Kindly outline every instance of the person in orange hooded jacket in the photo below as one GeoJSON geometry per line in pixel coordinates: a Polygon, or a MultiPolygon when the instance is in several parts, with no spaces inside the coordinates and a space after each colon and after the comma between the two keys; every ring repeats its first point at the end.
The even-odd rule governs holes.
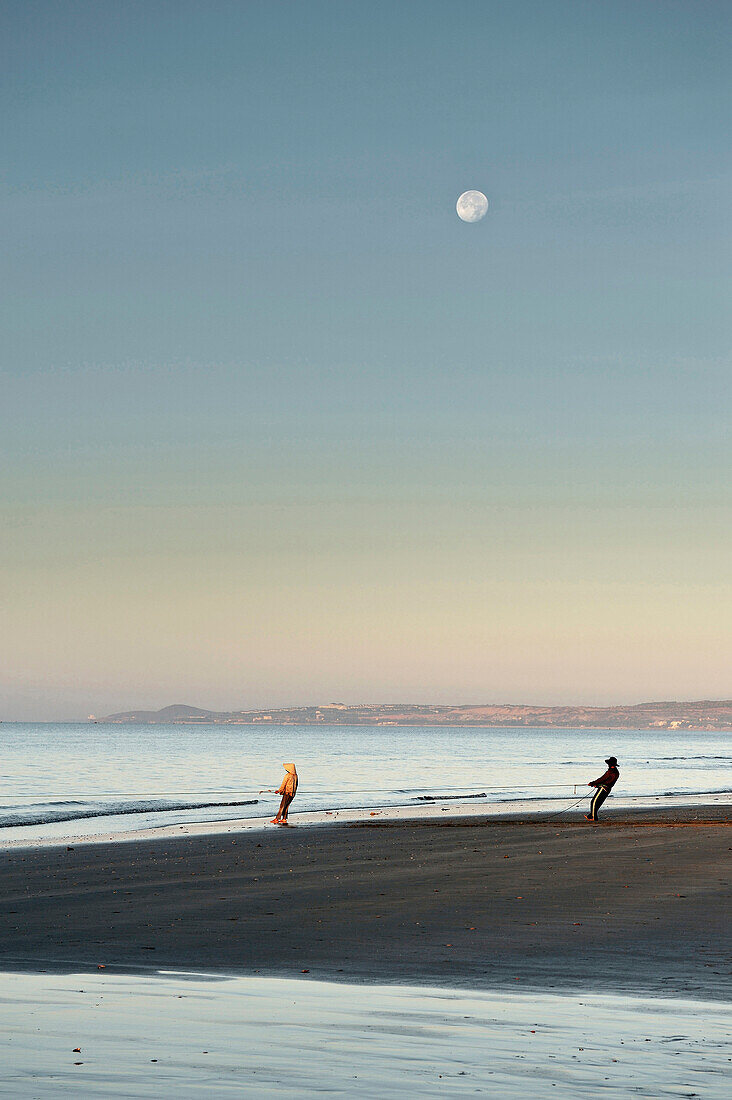
{"type": "Polygon", "coordinates": [[[296,794],[298,783],[298,778],[296,768],[294,763],[284,763],[284,767],[286,772],[285,778],[275,793],[282,795],[280,806],[276,815],[271,823],[279,825],[288,825],[288,813],[289,807],[296,794]]]}

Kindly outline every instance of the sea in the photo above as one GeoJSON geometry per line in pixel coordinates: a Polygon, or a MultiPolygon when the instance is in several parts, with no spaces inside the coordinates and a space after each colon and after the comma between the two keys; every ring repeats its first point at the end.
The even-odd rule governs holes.
{"type": "Polygon", "coordinates": [[[284,761],[295,761],[301,784],[290,814],[407,807],[416,812],[431,805],[491,806],[492,812],[544,807],[561,809],[592,793],[585,785],[604,771],[606,756],[618,757],[621,778],[614,792],[615,803],[662,805],[729,800],[732,757],[732,734],[722,732],[452,727],[364,727],[273,725],[262,727],[210,724],[0,723],[0,843],[127,833],[174,825],[241,819],[268,822],[279,801],[276,795],[259,792],[281,784],[284,761]]]}

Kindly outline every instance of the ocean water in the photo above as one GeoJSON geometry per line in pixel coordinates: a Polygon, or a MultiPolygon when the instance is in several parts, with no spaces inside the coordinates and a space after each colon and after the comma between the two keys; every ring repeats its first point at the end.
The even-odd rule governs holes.
{"type": "Polygon", "coordinates": [[[613,796],[659,799],[666,803],[689,801],[700,795],[719,797],[729,795],[732,735],[718,732],[387,727],[156,725],[1,723],[0,728],[0,841],[122,832],[190,822],[271,817],[279,798],[258,792],[281,783],[283,761],[295,760],[301,782],[293,812],[445,804],[547,805],[569,806],[605,768],[604,758],[617,755],[622,774],[613,796]]]}

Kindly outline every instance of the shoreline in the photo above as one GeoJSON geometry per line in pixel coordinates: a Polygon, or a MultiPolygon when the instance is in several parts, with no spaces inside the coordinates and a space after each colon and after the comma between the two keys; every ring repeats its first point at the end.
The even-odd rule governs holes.
{"type": "MultiPolygon", "coordinates": [[[[91,722],[84,720],[42,724],[65,725],[140,726],[144,727],[171,726],[242,728],[251,729],[289,728],[293,727],[307,729],[377,729],[381,730],[400,729],[474,729],[497,730],[503,732],[525,731],[600,732],[614,733],[633,732],[662,733],[732,733],[732,725],[692,725],[675,728],[652,725],[600,725],[549,723],[499,723],[447,721],[443,722],[407,721],[396,722],[368,721],[339,722],[293,721],[262,722],[258,721],[222,721],[210,720],[134,721],[114,719],[91,722]]],[[[20,725],[24,724],[33,725],[39,723],[6,721],[6,724],[20,725]]]]}
{"type": "MultiPolygon", "coordinates": [[[[377,823],[413,823],[456,820],[477,824],[483,821],[515,823],[524,820],[535,822],[558,820],[568,824],[574,820],[585,826],[583,806],[572,805],[558,809],[554,799],[518,799],[498,802],[479,801],[469,797],[463,801],[439,798],[401,805],[380,805],[327,810],[299,810],[296,803],[289,827],[309,829],[377,823]]],[[[8,827],[5,832],[22,833],[7,839],[0,829],[0,852],[72,846],[120,843],[202,836],[228,835],[243,832],[271,832],[273,827],[268,814],[251,817],[239,816],[207,820],[172,823],[91,833],[60,833],[43,836],[23,836],[23,826],[8,827]]],[[[732,809],[732,792],[721,791],[711,793],[667,796],[661,795],[615,797],[604,805],[600,825],[619,819],[618,815],[633,818],[647,813],[684,815],[701,811],[719,815],[732,809]]],[[[580,802],[590,798],[591,792],[583,793],[580,802]]],[[[44,827],[35,824],[27,827],[34,830],[44,827]]],[[[62,823],[73,827],[75,821],[62,823]]]]}
{"type": "Polygon", "coordinates": [[[315,828],[231,831],[0,851],[0,968],[7,970],[146,972],[172,970],[221,975],[304,976],[326,980],[468,988],[603,989],[655,995],[724,999],[728,991],[730,806],[708,805],[683,809],[607,813],[598,825],[572,820],[442,817],[338,823],[315,828]]]}

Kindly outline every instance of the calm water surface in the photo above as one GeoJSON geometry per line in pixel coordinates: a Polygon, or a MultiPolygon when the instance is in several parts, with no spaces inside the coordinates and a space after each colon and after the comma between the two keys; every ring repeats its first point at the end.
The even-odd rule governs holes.
{"type": "Polygon", "coordinates": [[[501,802],[508,808],[518,800],[553,799],[558,807],[572,800],[574,787],[602,774],[605,756],[616,754],[622,770],[617,795],[664,796],[678,801],[696,794],[729,792],[732,737],[725,733],[520,729],[271,726],[262,728],[209,725],[0,724],[0,840],[100,833],[236,817],[270,817],[276,798],[258,793],[262,787],[280,785],[283,760],[295,760],[301,779],[296,805],[299,811],[421,804],[433,799],[501,802]]]}

